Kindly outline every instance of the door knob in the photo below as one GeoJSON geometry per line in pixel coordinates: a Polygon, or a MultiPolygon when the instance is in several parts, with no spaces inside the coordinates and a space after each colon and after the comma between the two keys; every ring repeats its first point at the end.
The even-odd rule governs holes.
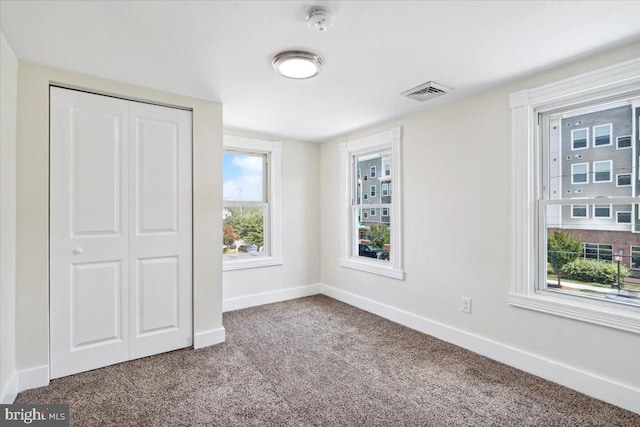
{"type": "Polygon", "coordinates": [[[73,249],[73,253],[76,254],[80,254],[84,251],[83,250],[81,247],[77,247],[73,249]]]}

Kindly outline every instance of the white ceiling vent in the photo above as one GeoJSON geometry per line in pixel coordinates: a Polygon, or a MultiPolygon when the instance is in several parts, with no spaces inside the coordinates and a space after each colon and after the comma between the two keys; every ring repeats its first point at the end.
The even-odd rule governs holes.
{"type": "Polygon", "coordinates": [[[401,95],[419,101],[423,102],[445,94],[451,91],[451,89],[437,83],[431,81],[416,87],[408,90],[401,93],[401,95]]]}

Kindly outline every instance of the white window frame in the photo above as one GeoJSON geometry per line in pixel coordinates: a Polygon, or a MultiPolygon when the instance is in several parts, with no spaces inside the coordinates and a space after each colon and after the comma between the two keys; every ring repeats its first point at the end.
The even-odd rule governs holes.
{"type": "Polygon", "coordinates": [[[588,127],[586,128],[572,129],[571,132],[571,150],[573,151],[584,150],[589,148],[589,129],[588,127]],[[573,134],[580,131],[586,131],[586,137],[585,142],[586,140],[586,146],[584,147],[576,148],[575,149],[574,144],[575,139],[573,134]]]}
{"type": "Polygon", "coordinates": [[[631,149],[633,144],[633,140],[632,135],[624,135],[616,137],[616,149],[620,150],[623,149],[631,149]],[[629,138],[631,143],[628,147],[620,147],[619,144],[619,140],[622,138],[629,138]]]}
{"type": "Polygon", "coordinates": [[[265,214],[265,245],[268,245],[268,255],[242,258],[223,258],[223,271],[228,271],[251,268],[256,268],[283,264],[282,252],[281,199],[281,184],[282,168],[281,164],[282,152],[282,145],[280,141],[269,141],[230,135],[223,135],[223,149],[227,150],[267,155],[269,164],[266,170],[267,176],[265,190],[268,202],[265,214]]]}
{"type": "Polygon", "coordinates": [[[387,183],[382,183],[381,188],[381,197],[384,197],[389,196],[389,184],[387,183]]]}
{"type": "Polygon", "coordinates": [[[630,248],[630,252],[629,250],[630,257],[629,268],[632,270],[640,270],[640,268],[634,268],[633,266],[634,248],[638,248],[637,252],[639,253],[639,257],[640,255],[640,246],[631,245],[630,248]]]}
{"type": "Polygon", "coordinates": [[[376,197],[377,193],[377,189],[376,185],[370,185],[370,191],[369,193],[371,197],[376,197]]]}
{"type": "MultiPolygon", "coordinates": [[[[342,187],[341,192],[341,249],[340,266],[367,272],[400,280],[404,280],[405,274],[403,268],[402,201],[401,153],[401,127],[394,127],[388,131],[340,144],[341,176],[342,187]],[[396,183],[396,191],[390,204],[389,213],[391,218],[390,225],[391,236],[390,247],[391,258],[388,263],[357,256],[358,242],[353,215],[355,210],[352,205],[354,186],[354,168],[352,164],[354,156],[377,150],[380,149],[391,149],[391,180],[396,183]]],[[[381,206],[370,205],[377,208],[381,206]]]]}
{"type": "Polygon", "coordinates": [[[590,180],[589,171],[589,164],[588,162],[584,162],[582,163],[577,163],[571,164],[571,184],[574,185],[580,185],[589,184],[590,180]],[[574,179],[574,168],[578,166],[586,166],[586,171],[585,173],[586,177],[586,181],[584,182],[575,182],[574,179]]]}
{"type": "Polygon", "coordinates": [[[391,165],[387,163],[388,164],[384,164],[383,169],[384,167],[384,177],[388,177],[391,176],[391,165]],[[387,166],[390,169],[388,170],[387,171],[387,166]]]}
{"type": "Polygon", "coordinates": [[[613,208],[612,204],[599,204],[595,205],[594,203],[593,208],[593,218],[596,219],[611,219],[612,217],[613,208]],[[607,208],[608,206],[608,216],[596,216],[596,208],[599,207],[601,208],[606,206],[607,208]]]}
{"type": "Polygon", "coordinates": [[[383,217],[387,217],[389,216],[389,212],[387,207],[383,207],[385,208],[382,208],[381,216],[383,217]]]}
{"type": "Polygon", "coordinates": [[[375,165],[373,165],[369,167],[369,174],[371,178],[376,178],[377,176],[377,169],[375,165]]]}
{"type": "Polygon", "coordinates": [[[370,217],[377,217],[377,212],[376,208],[371,208],[369,214],[370,217]]]}
{"type": "Polygon", "coordinates": [[[613,137],[612,124],[611,123],[607,124],[597,125],[593,126],[592,137],[592,147],[594,148],[605,147],[613,145],[613,137]],[[607,144],[600,145],[596,145],[596,128],[601,128],[604,127],[608,127],[609,129],[609,143],[607,144]]]}
{"type": "Polygon", "coordinates": [[[633,215],[632,211],[617,211],[616,214],[616,224],[633,224],[633,215]],[[629,214],[629,218],[630,218],[628,222],[620,222],[619,219],[619,214],[620,214],[623,213],[629,214]]]}
{"type": "Polygon", "coordinates": [[[613,182],[613,161],[611,160],[605,160],[601,161],[594,161],[593,164],[593,178],[592,182],[595,183],[606,183],[613,182]],[[607,180],[597,180],[597,170],[596,165],[600,165],[598,164],[608,164],[609,179],[607,180]]]}
{"type": "MultiPolygon", "coordinates": [[[[539,176],[540,168],[539,146],[541,138],[539,125],[540,113],[562,109],[577,105],[597,102],[610,97],[621,97],[640,93],[640,57],[628,61],[536,88],[521,90],[510,95],[512,115],[512,222],[513,226],[511,255],[512,271],[511,287],[508,300],[511,305],[640,334],[640,310],[635,307],[598,300],[571,296],[538,289],[536,281],[544,263],[546,272],[546,254],[542,252],[545,246],[536,244],[543,234],[539,232],[538,216],[543,215],[546,206],[554,204],[555,200],[542,200],[543,190],[539,176]]],[[[615,203],[632,204],[638,200],[631,197],[618,199],[615,203]]]]}
{"type": "Polygon", "coordinates": [[[581,204],[574,204],[570,205],[571,210],[571,214],[570,217],[573,219],[588,219],[589,217],[589,205],[581,204]],[[585,209],[585,216],[575,216],[574,213],[574,208],[577,207],[584,207],[585,209]]]}
{"type": "Polygon", "coordinates": [[[632,186],[633,174],[631,173],[624,173],[622,174],[616,174],[616,187],[630,187],[632,186]],[[629,184],[624,185],[620,185],[619,182],[619,177],[622,176],[629,176],[629,184]]]}

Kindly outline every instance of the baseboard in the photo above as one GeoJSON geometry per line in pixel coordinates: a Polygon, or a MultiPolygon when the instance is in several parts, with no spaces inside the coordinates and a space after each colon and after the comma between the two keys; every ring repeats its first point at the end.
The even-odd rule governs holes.
{"type": "Polygon", "coordinates": [[[19,380],[18,373],[14,372],[9,381],[2,391],[0,398],[0,404],[12,404],[15,400],[19,391],[19,380]]]}
{"type": "Polygon", "coordinates": [[[467,349],[505,364],[567,387],[585,394],[631,411],[640,414],[640,390],[602,378],[574,368],[500,343],[394,307],[327,285],[321,284],[321,290],[322,294],[408,327],[467,349]]]}
{"type": "Polygon", "coordinates": [[[42,366],[40,367],[34,368],[26,370],[18,371],[18,375],[19,377],[18,381],[19,391],[21,392],[26,390],[40,387],[48,385],[50,381],[49,374],[49,366],[42,366]]]}
{"type": "Polygon", "coordinates": [[[319,294],[321,291],[321,284],[312,284],[314,285],[309,285],[286,289],[281,290],[250,295],[241,297],[231,298],[223,300],[223,312],[231,311],[267,304],[319,294]]]}
{"type": "Polygon", "coordinates": [[[198,349],[210,346],[221,343],[225,341],[225,331],[224,326],[216,329],[208,331],[196,333],[194,335],[194,349],[198,349]]]}

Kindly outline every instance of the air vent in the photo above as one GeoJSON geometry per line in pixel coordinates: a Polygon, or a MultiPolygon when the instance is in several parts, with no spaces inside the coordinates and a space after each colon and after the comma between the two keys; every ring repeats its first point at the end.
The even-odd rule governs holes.
{"type": "Polygon", "coordinates": [[[572,158],[570,155],[566,157],[566,160],[571,160],[572,158]]]}
{"type": "Polygon", "coordinates": [[[445,94],[451,91],[451,89],[431,81],[411,89],[403,92],[402,91],[401,95],[418,101],[423,102],[445,94]]]}
{"type": "Polygon", "coordinates": [[[581,159],[583,158],[583,155],[582,154],[578,154],[577,156],[576,154],[576,158],[581,159]]]}
{"type": "Polygon", "coordinates": [[[574,191],[576,192],[574,193],[582,193],[582,189],[578,189],[574,191]]]}

